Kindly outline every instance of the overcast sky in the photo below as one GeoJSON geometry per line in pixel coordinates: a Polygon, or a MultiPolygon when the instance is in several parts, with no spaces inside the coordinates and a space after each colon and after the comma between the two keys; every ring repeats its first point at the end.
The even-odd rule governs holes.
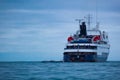
{"type": "MultiPolygon", "coordinates": [[[[78,24],[74,19],[81,18],[90,14],[92,15],[92,24],[91,28],[95,26],[96,4],[96,0],[0,0],[0,61],[30,61],[51,60],[62,60],[64,48],[67,41],[67,37],[72,34],[76,32],[77,29],[79,29],[78,24]]],[[[110,50],[110,54],[108,60],[120,60],[120,31],[120,5],[120,0],[98,0],[97,3],[98,16],[98,20],[100,23],[100,29],[107,31],[109,35],[109,39],[111,47],[110,50]]]]}

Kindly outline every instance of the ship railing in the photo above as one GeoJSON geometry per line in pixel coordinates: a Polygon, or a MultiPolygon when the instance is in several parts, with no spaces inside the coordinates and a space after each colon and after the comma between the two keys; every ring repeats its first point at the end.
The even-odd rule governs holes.
{"type": "Polygon", "coordinates": [[[75,45],[71,46],[66,46],[66,48],[64,48],[64,50],[69,49],[97,49],[97,46],[93,46],[85,45],[87,46],[83,45],[84,46],[78,45],[75,45]]]}

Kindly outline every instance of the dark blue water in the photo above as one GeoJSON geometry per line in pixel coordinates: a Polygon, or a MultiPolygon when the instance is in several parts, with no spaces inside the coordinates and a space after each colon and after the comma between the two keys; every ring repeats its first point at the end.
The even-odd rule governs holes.
{"type": "Polygon", "coordinates": [[[0,62],[0,80],[120,80],[120,62],[116,61],[118,62],[106,62],[96,63],[98,62],[90,63],[72,63],[54,62],[49,62],[45,63],[39,62],[0,62]]]}

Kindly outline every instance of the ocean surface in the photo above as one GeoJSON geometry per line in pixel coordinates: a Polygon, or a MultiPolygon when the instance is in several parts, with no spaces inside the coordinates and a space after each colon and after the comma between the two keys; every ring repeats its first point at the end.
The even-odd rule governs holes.
{"type": "Polygon", "coordinates": [[[120,80],[120,62],[118,61],[112,61],[110,62],[90,62],[72,63],[56,62],[0,62],[0,80],[120,80]]]}

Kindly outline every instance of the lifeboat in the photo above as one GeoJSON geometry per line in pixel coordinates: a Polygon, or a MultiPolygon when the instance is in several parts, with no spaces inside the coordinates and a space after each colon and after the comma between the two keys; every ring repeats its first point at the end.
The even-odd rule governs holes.
{"type": "Polygon", "coordinates": [[[67,41],[68,39],[68,43],[69,42],[73,41],[73,37],[71,36],[69,37],[68,37],[67,41]]]}
{"type": "Polygon", "coordinates": [[[97,35],[93,37],[92,40],[94,42],[96,42],[100,40],[100,38],[101,40],[100,35],[97,35]]]}

